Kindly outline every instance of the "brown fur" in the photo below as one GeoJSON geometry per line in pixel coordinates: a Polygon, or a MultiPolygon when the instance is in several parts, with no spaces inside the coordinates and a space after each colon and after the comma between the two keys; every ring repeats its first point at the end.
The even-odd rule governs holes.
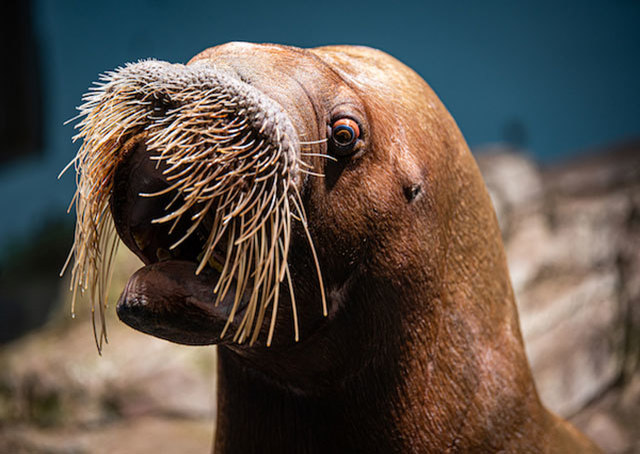
{"type": "MultiPolygon", "coordinates": [[[[316,277],[300,227],[295,228],[289,258],[300,316],[300,343],[292,342],[290,316],[281,309],[273,346],[224,344],[219,347],[218,409],[215,453],[288,452],[537,452],[598,452],[597,448],[570,425],[548,412],[539,401],[525,354],[498,225],[480,173],[455,122],[426,83],[410,69],[384,53],[369,48],[340,46],[303,50],[282,46],[233,43],[205,50],[189,63],[206,59],[217,68],[230,71],[277,102],[288,115],[302,140],[314,141],[326,137],[327,124],[337,111],[357,118],[363,131],[363,147],[353,156],[333,161],[317,157],[309,159],[325,178],[308,177],[300,189],[325,283],[330,316],[322,317],[316,277]]],[[[173,309],[168,297],[156,306],[170,314],[164,321],[181,318],[173,333],[143,326],[145,322],[129,323],[146,332],[186,343],[214,343],[201,324],[191,333],[181,305],[173,309]]],[[[129,288],[121,302],[123,320],[133,288],[129,288]]],[[[317,144],[313,150],[326,153],[326,144],[317,144]]],[[[166,289],[139,290],[158,294],[166,289]]],[[[223,318],[210,310],[212,320],[223,318]]],[[[211,322],[212,332],[221,325],[211,322]]]]}

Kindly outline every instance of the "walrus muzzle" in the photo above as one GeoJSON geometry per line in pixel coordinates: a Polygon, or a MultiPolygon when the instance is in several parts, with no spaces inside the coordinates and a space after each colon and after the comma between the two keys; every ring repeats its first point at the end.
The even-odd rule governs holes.
{"type": "Polygon", "coordinates": [[[186,66],[146,60],[108,73],[97,88],[86,96],[77,138],[84,140],[75,162],[78,175],[78,189],[75,200],[78,220],[74,248],[73,287],[89,288],[103,311],[107,275],[115,248],[108,238],[114,227],[121,239],[146,265],[132,276],[118,302],[117,312],[122,321],[143,332],[184,344],[207,344],[219,342],[229,330],[234,341],[255,343],[267,317],[272,318],[266,333],[266,345],[272,342],[280,294],[286,293],[291,302],[296,338],[298,330],[293,287],[287,260],[293,221],[301,224],[314,254],[300,195],[301,181],[309,171],[300,156],[300,141],[295,128],[281,106],[228,70],[221,71],[204,62],[186,66]]]}

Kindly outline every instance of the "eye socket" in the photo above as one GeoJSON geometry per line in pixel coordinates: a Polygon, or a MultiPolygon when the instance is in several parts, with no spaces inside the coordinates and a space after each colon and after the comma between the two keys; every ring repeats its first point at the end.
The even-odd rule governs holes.
{"type": "Polygon", "coordinates": [[[331,129],[331,139],[334,146],[343,153],[351,150],[356,143],[360,135],[360,129],[357,123],[353,120],[349,118],[342,118],[333,122],[331,129]]]}

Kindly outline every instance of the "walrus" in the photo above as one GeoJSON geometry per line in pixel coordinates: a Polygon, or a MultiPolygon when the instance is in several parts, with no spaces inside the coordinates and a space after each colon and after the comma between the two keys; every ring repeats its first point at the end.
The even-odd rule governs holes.
{"type": "MultiPolygon", "coordinates": [[[[288,452],[519,452],[599,452],[597,447],[568,423],[551,413],[540,403],[525,352],[496,216],[476,164],[457,125],[430,87],[412,70],[384,52],[364,47],[334,46],[306,49],[267,44],[228,43],[202,51],[185,65],[146,60],[110,71],[84,99],[76,138],[83,141],[75,160],[78,188],[75,198],[77,217],[72,286],[89,292],[102,315],[112,256],[119,239],[145,263],[131,278],[117,303],[118,318],[138,331],[184,345],[218,345],[217,423],[214,447],[215,453],[288,452]]],[[[99,347],[106,338],[103,324],[95,330],[99,347]]]]}

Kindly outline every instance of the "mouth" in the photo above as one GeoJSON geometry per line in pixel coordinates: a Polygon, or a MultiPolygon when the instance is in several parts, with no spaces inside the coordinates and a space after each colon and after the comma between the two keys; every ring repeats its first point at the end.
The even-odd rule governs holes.
{"type": "Polygon", "coordinates": [[[124,244],[142,260],[145,266],[131,276],[117,303],[116,309],[119,319],[136,330],[161,338],[186,345],[207,345],[221,342],[227,330],[236,328],[235,319],[242,319],[251,294],[246,290],[240,295],[236,295],[237,283],[234,279],[225,286],[220,285],[220,277],[229,258],[228,234],[223,235],[216,243],[203,264],[203,260],[216,211],[210,209],[196,225],[192,220],[198,216],[196,207],[189,209],[175,222],[158,222],[172,209],[183,205],[172,191],[161,193],[171,186],[164,174],[167,165],[151,159],[143,136],[130,139],[123,148],[124,159],[116,170],[109,205],[117,233],[124,244]]]}

